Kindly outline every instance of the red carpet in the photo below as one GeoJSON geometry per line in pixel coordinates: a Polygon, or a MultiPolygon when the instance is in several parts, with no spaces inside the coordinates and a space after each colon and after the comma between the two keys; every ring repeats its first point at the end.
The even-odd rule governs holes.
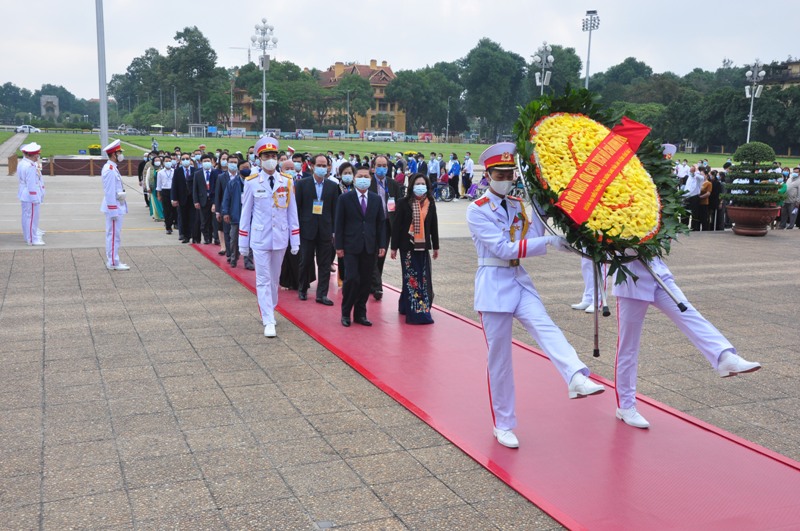
{"type": "MultiPolygon", "coordinates": [[[[613,384],[598,377],[609,389],[601,396],[568,401],[566,386],[544,354],[526,345],[515,342],[514,359],[516,377],[519,450],[508,450],[494,441],[486,387],[485,340],[479,324],[438,307],[434,313],[435,325],[409,327],[397,313],[397,291],[387,287],[382,302],[368,302],[368,317],[375,325],[369,329],[355,324],[347,329],[340,325],[340,293],[329,294],[336,305],[328,308],[313,302],[313,285],[308,302],[298,301],[295,292],[281,291],[278,310],[286,317],[536,505],[569,529],[800,529],[800,464],[766,449],[642,396],[638,408],[653,426],[649,431],[632,428],[615,419],[613,384]]],[[[194,247],[254,292],[254,273],[241,268],[230,269],[213,246],[194,247]]]]}

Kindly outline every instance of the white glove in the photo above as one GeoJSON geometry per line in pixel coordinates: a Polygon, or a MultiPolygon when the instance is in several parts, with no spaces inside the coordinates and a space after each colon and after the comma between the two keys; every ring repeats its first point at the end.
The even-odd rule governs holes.
{"type": "Polygon", "coordinates": [[[299,247],[292,246],[290,251],[292,255],[297,255],[299,251],[299,247]]]}
{"type": "Polygon", "coordinates": [[[571,247],[565,238],[558,236],[545,236],[547,245],[549,245],[553,247],[557,250],[564,252],[571,252],[571,247]]]}
{"type": "Polygon", "coordinates": [[[117,192],[116,197],[117,201],[122,202],[124,202],[126,198],[126,192],[124,191],[120,191],[122,192],[117,192]]]}

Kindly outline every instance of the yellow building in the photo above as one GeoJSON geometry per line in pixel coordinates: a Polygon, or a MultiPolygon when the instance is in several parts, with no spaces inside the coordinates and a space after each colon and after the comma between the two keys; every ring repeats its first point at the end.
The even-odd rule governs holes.
{"type": "MultiPolygon", "coordinates": [[[[399,132],[406,132],[406,116],[404,111],[400,110],[398,104],[385,102],[385,87],[396,77],[388,63],[384,60],[379,66],[376,60],[371,60],[369,65],[361,65],[350,63],[337,62],[320,74],[320,83],[324,89],[331,89],[337,86],[343,76],[356,74],[369,81],[374,91],[374,101],[372,107],[368,110],[366,115],[356,115],[356,131],[387,130],[399,132]]],[[[326,123],[335,124],[341,124],[345,122],[338,110],[335,114],[326,118],[326,123]]]]}
{"type": "Polygon", "coordinates": [[[777,71],[772,72],[764,79],[763,84],[768,85],[779,85],[782,90],[792,86],[800,85],[800,61],[788,61],[780,65],[781,69],[777,71]]]}

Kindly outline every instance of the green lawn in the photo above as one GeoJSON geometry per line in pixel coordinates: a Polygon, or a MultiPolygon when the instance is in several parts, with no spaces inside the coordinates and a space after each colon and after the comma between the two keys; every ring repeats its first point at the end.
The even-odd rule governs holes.
{"type": "Polygon", "coordinates": [[[0,144],[6,141],[13,136],[17,133],[6,131],[0,131],[0,144]]]}
{"type": "Polygon", "coordinates": [[[44,133],[34,133],[28,135],[26,142],[38,142],[42,147],[42,157],[50,157],[54,155],[78,155],[80,150],[84,150],[88,153],[88,146],[91,144],[100,144],[99,136],[95,134],[44,133]]]}

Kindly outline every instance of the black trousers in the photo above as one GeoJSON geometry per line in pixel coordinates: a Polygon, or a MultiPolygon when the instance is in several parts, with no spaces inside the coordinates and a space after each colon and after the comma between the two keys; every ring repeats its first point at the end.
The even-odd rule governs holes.
{"type": "MultiPolygon", "coordinates": [[[[180,231],[180,235],[182,239],[193,239],[193,231],[195,223],[195,209],[193,204],[191,201],[187,201],[184,205],[179,205],[178,209],[180,218],[180,223],[179,227],[180,231]]],[[[199,241],[199,228],[198,230],[197,241],[199,241]]]]}
{"type": "MultiPolygon", "coordinates": [[[[382,284],[382,275],[386,258],[386,253],[384,256],[376,259],[372,277],[371,290],[372,293],[381,292],[383,291],[382,284]]],[[[391,229],[389,220],[387,219],[384,224],[384,230],[386,245],[386,249],[390,249],[391,229]]]]}
{"type": "Polygon", "coordinates": [[[314,259],[316,254],[317,272],[317,280],[316,297],[320,298],[328,295],[330,276],[330,268],[332,261],[331,248],[331,241],[318,238],[314,240],[305,239],[301,238],[300,243],[299,278],[300,283],[299,290],[305,292],[308,290],[310,273],[314,266],[314,259]]]}
{"type": "Polygon", "coordinates": [[[171,203],[170,194],[170,189],[165,189],[160,192],[164,221],[166,230],[171,231],[175,224],[175,210],[171,203]]]}
{"type": "Polygon", "coordinates": [[[211,202],[207,201],[205,206],[201,206],[201,208],[196,210],[196,214],[199,218],[200,228],[200,232],[202,235],[205,242],[211,242],[214,225],[213,227],[211,208],[211,202]]]}
{"type": "Polygon", "coordinates": [[[357,254],[344,254],[345,275],[343,286],[342,316],[350,317],[353,310],[353,318],[366,318],[366,305],[370,292],[370,279],[375,266],[375,254],[365,252],[357,254]]]}
{"type": "MultiPolygon", "coordinates": [[[[223,221],[219,222],[220,228],[223,233],[223,237],[225,245],[226,252],[226,256],[229,257],[231,256],[231,225],[223,221]]],[[[237,236],[237,245],[238,243],[238,235],[237,236]]],[[[236,232],[238,233],[238,227],[236,232]]]]}

